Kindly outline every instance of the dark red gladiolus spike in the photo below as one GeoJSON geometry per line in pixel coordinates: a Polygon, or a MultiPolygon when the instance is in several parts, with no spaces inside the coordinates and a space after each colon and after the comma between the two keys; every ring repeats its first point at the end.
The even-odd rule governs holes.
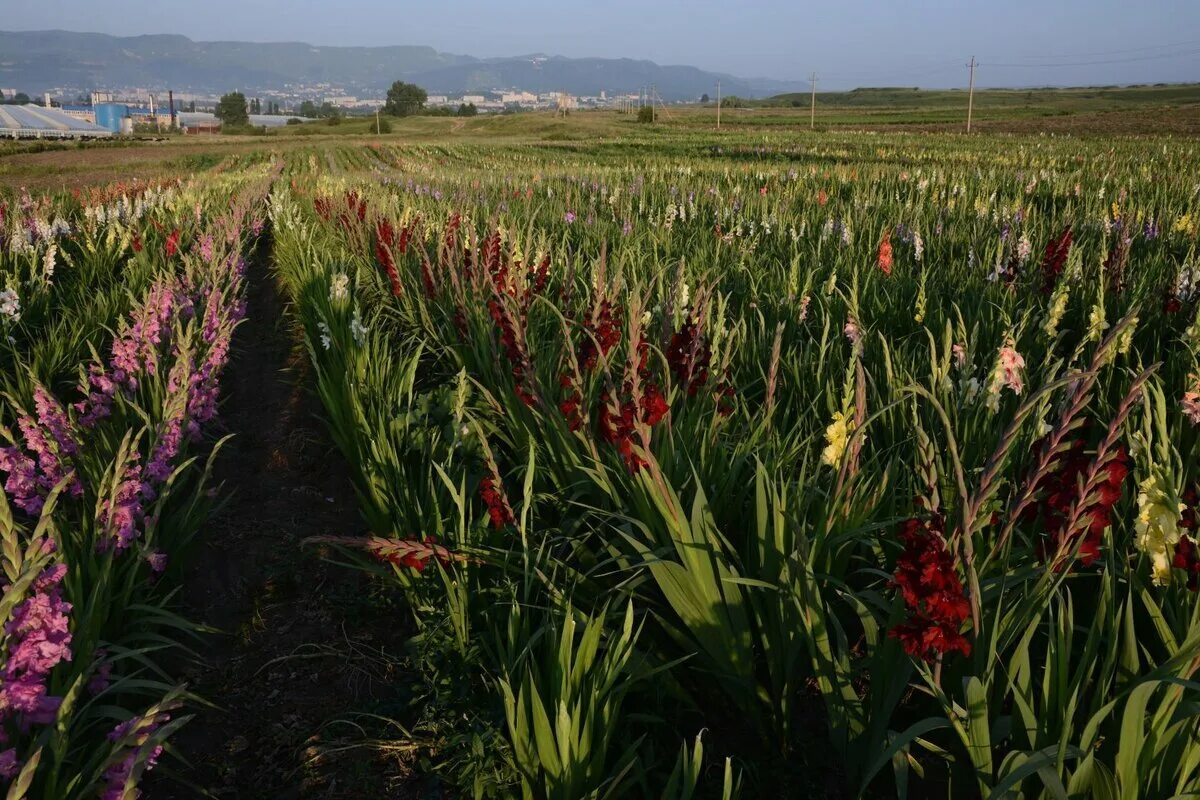
{"type": "Polygon", "coordinates": [[[380,244],[390,249],[395,242],[395,231],[390,221],[386,219],[378,221],[376,228],[377,237],[380,244]]]}
{"type": "Polygon", "coordinates": [[[1066,264],[1071,247],[1073,234],[1071,226],[1068,225],[1057,238],[1051,239],[1047,244],[1042,263],[1042,272],[1043,282],[1041,290],[1044,294],[1049,294],[1054,288],[1066,264]]]}
{"type": "Polygon", "coordinates": [[[514,515],[503,491],[503,485],[498,476],[487,476],[481,480],[479,490],[481,498],[487,507],[492,527],[498,530],[514,523],[515,519],[514,515]]]}
{"type": "Polygon", "coordinates": [[[519,322],[513,318],[499,298],[494,296],[487,301],[489,314],[500,332],[500,344],[510,364],[515,384],[515,392],[525,405],[532,407],[537,403],[529,382],[531,365],[524,351],[518,342],[516,326],[519,322]]]}
{"type": "Polygon", "coordinates": [[[971,644],[959,631],[970,613],[970,606],[955,567],[953,555],[947,550],[942,536],[943,522],[939,514],[924,520],[910,519],[902,523],[900,535],[904,548],[896,563],[892,585],[898,590],[909,612],[908,619],[890,630],[889,635],[899,641],[909,656],[931,662],[948,653],[956,651],[969,656],[971,644]]]}
{"type": "Polygon", "coordinates": [[[457,233],[461,225],[462,219],[460,213],[454,212],[451,216],[445,230],[444,241],[444,246],[447,251],[453,250],[457,242],[457,233]]]}
{"type": "Polygon", "coordinates": [[[1190,591],[1195,592],[1200,588],[1200,549],[1190,537],[1185,535],[1176,543],[1172,566],[1187,573],[1187,586],[1190,591]]]}
{"type": "Polygon", "coordinates": [[[1040,541],[1038,548],[1042,557],[1053,561],[1053,569],[1060,570],[1069,566],[1070,562],[1059,557],[1060,553],[1072,551],[1080,537],[1078,559],[1080,566],[1089,567],[1100,559],[1104,530],[1111,524],[1112,510],[1123,494],[1123,485],[1130,472],[1130,458],[1126,447],[1122,444],[1099,471],[1099,482],[1087,497],[1079,497],[1081,484],[1090,468],[1092,459],[1085,451],[1085,441],[1081,438],[1070,442],[1069,447],[1051,462],[1051,469],[1038,483],[1039,502],[1027,508],[1021,519],[1026,522],[1039,522],[1047,537],[1040,541]],[[1081,502],[1080,517],[1083,527],[1071,532],[1066,530],[1072,508],[1077,502],[1081,502]]]}
{"type": "Polygon", "coordinates": [[[595,369],[601,356],[606,357],[620,341],[623,335],[622,322],[612,302],[606,299],[601,301],[595,311],[590,328],[586,330],[577,353],[577,358],[582,368],[589,371],[595,369]]]}
{"type": "Polygon", "coordinates": [[[670,412],[670,407],[657,384],[653,383],[646,383],[642,399],[642,419],[645,424],[652,427],[658,424],[670,412]]]}
{"type": "Polygon", "coordinates": [[[558,407],[567,422],[569,430],[573,432],[580,430],[584,425],[582,398],[580,391],[576,388],[570,375],[564,373],[559,380],[560,387],[564,389],[563,398],[558,407]]]}
{"type": "Polygon", "coordinates": [[[533,292],[540,295],[544,290],[549,277],[550,261],[550,256],[546,255],[536,269],[532,271],[532,278],[533,292]]]}
{"type": "Polygon", "coordinates": [[[376,258],[387,274],[393,296],[398,297],[402,295],[402,286],[390,243],[394,235],[390,224],[385,220],[377,224],[376,258]]]}
{"type": "Polygon", "coordinates": [[[684,387],[688,397],[695,396],[699,389],[707,383],[709,363],[711,356],[710,346],[695,321],[689,318],[679,330],[672,335],[666,354],[669,365],[677,380],[684,387]]]}
{"type": "Polygon", "coordinates": [[[397,250],[402,255],[406,254],[408,247],[416,222],[414,221],[401,229],[397,243],[397,250]]]}

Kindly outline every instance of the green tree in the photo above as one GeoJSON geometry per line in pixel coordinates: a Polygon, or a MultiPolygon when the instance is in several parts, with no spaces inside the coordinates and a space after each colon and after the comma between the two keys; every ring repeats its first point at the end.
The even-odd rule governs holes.
{"type": "Polygon", "coordinates": [[[643,106],[638,110],[637,121],[640,123],[650,123],[655,121],[654,111],[652,106],[643,106]]]}
{"type": "Polygon", "coordinates": [[[401,81],[395,81],[388,91],[386,102],[383,109],[384,113],[394,116],[407,116],[419,113],[424,107],[427,97],[426,91],[419,86],[401,81]]]}
{"type": "Polygon", "coordinates": [[[478,112],[477,107],[472,103],[468,104],[464,103],[459,106],[457,112],[457,116],[464,117],[476,116],[478,112]]]}
{"type": "Polygon", "coordinates": [[[246,97],[240,92],[230,92],[221,97],[214,111],[214,115],[226,126],[240,126],[249,124],[246,97]]]}
{"type": "Polygon", "coordinates": [[[710,100],[709,94],[703,93],[700,99],[700,104],[709,104],[710,100]]]}

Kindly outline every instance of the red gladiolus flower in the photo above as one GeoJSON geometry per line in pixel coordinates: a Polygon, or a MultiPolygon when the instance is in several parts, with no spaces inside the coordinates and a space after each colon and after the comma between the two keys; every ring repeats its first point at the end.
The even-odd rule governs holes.
{"type": "Polygon", "coordinates": [[[529,359],[518,340],[517,327],[519,320],[515,320],[498,297],[492,297],[487,303],[489,313],[500,332],[500,344],[510,364],[515,384],[514,390],[525,405],[533,407],[537,400],[532,390],[529,379],[532,369],[529,359]]]}
{"type": "Polygon", "coordinates": [[[387,274],[393,296],[398,297],[402,295],[402,286],[390,244],[393,234],[391,226],[386,220],[377,224],[376,258],[387,274]]]}
{"type": "Polygon", "coordinates": [[[969,656],[971,644],[959,631],[970,613],[970,606],[955,568],[954,558],[946,548],[942,535],[942,521],[939,515],[927,520],[910,519],[903,523],[900,536],[905,546],[897,561],[892,585],[899,590],[909,612],[908,619],[890,630],[888,635],[900,641],[909,656],[931,662],[953,650],[969,656]]]}
{"type": "MultiPolygon", "coordinates": [[[[365,199],[360,197],[355,191],[348,191],[345,196],[346,204],[349,211],[356,216],[360,223],[365,221],[367,206],[365,199]]],[[[345,227],[349,228],[348,223],[345,227]]],[[[343,221],[348,222],[348,220],[343,221]]]]}
{"type": "Polygon", "coordinates": [[[179,250],[180,230],[174,229],[166,241],[165,246],[165,253],[167,258],[172,258],[179,250]]]}
{"type": "Polygon", "coordinates": [[[884,274],[890,276],[892,271],[893,261],[893,250],[889,235],[885,234],[879,245],[877,259],[877,266],[884,274]]]}
{"type": "Polygon", "coordinates": [[[646,383],[642,401],[643,422],[652,427],[658,424],[670,412],[670,407],[657,384],[653,383],[646,383]]]}
{"type": "MultiPolygon", "coordinates": [[[[671,410],[659,386],[651,380],[643,384],[640,409],[631,397],[621,401],[613,391],[609,393],[607,401],[600,404],[598,419],[599,434],[604,441],[614,445],[629,471],[633,474],[649,464],[637,451],[641,437],[636,427],[639,422],[651,428],[660,423],[671,410]]],[[[621,389],[627,395],[632,391],[628,381],[621,389]]]]}
{"type": "Polygon", "coordinates": [[[560,378],[560,385],[564,390],[563,400],[559,404],[559,409],[566,420],[569,430],[573,432],[580,430],[583,426],[582,397],[569,374],[563,374],[560,378]]]}
{"type": "Polygon", "coordinates": [[[583,369],[590,371],[596,368],[600,356],[606,356],[620,342],[622,335],[622,319],[618,316],[612,303],[607,299],[600,302],[593,315],[590,329],[586,332],[578,350],[577,357],[583,369]]]}
{"type": "MultiPolygon", "coordinates": [[[[460,213],[454,212],[451,216],[445,231],[444,244],[447,251],[453,250],[457,241],[457,233],[461,225],[462,219],[460,213]]],[[[497,232],[496,237],[497,250],[499,245],[499,235],[497,232]]]]}
{"type": "Polygon", "coordinates": [[[393,245],[395,241],[395,232],[390,220],[384,219],[377,223],[376,229],[378,244],[390,249],[393,245]]]}
{"type": "Polygon", "coordinates": [[[437,544],[436,536],[429,535],[423,539],[391,539],[375,536],[366,537],[318,536],[305,541],[328,543],[365,550],[380,561],[410,568],[418,572],[423,572],[429,561],[433,558],[445,566],[454,561],[465,561],[464,556],[452,552],[445,547],[437,544]]]}
{"type": "Polygon", "coordinates": [[[1049,294],[1053,289],[1066,264],[1072,244],[1072,228],[1068,225],[1057,238],[1050,240],[1047,244],[1042,264],[1043,285],[1041,291],[1045,294],[1049,294]]]}
{"type": "Polygon", "coordinates": [[[397,250],[403,256],[407,251],[409,243],[415,228],[419,220],[414,220],[408,225],[401,229],[397,244],[397,250]]]}
{"type": "Polygon", "coordinates": [[[514,523],[515,517],[504,493],[502,482],[498,476],[487,476],[481,480],[479,490],[481,498],[487,507],[492,527],[498,530],[514,523]]]}
{"type": "Polygon", "coordinates": [[[1187,572],[1187,586],[1190,591],[1195,592],[1200,588],[1200,550],[1192,539],[1185,535],[1180,538],[1176,545],[1172,566],[1187,572]]]}
{"type": "Polygon", "coordinates": [[[549,277],[550,257],[547,253],[537,268],[530,271],[529,280],[533,294],[542,294],[549,277]]]}
{"type": "Polygon", "coordinates": [[[707,383],[711,349],[695,321],[689,318],[680,329],[672,335],[666,354],[669,365],[680,384],[684,386],[689,397],[694,396],[701,387],[707,383]]]}
{"type": "Polygon", "coordinates": [[[1200,503],[1200,497],[1194,487],[1189,487],[1183,494],[1182,499],[1185,507],[1179,521],[1179,527],[1187,531],[1176,544],[1172,566],[1187,573],[1187,588],[1194,593],[1200,589],[1200,550],[1195,539],[1198,525],[1197,507],[1200,503]]]}
{"type": "Polygon", "coordinates": [[[817,195],[818,204],[823,207],[827,204],[828,200],[828,196],[825,190],[821,188],[817,195]]]}
{"type": "Polygon", "coordinates": [[[1091,465],[1093,459],[1086,454],[1084,439],[1076,439],[1052,462],[1054,470],[1042,478],[1037,488],[1042,497],[1040,503],[1027,509],[1023,517],[1028,522],[1039,521],[1043,530],[1050,535],[1038,545],[1043,557],[1054,560],[1053,567],[1062,570],[1067,564],[1058,554],[1070,552],[1078,538],[1082,536],[1078,552],[1079,564],[1088,568],[1100,558],[1104,530],[1111,524],[1113,508],[1122,496],[1124,482],[1130,472],[1130,458],[1126,448],[1122,445],[1099,472],[1100,481],[1086,498],[1079,498],[1080,485],[1091,465]],[[1085,524],[1076,531],[1065,530],[1072,506],[1081,501],[1080,520],[1085,524]]]}
{"type": "Polygon", "coordinates": [[[132,248],[135,253],[140,253],[143,249],[143,244],[140,235],[135,233],[132,240],[132,248]]]}

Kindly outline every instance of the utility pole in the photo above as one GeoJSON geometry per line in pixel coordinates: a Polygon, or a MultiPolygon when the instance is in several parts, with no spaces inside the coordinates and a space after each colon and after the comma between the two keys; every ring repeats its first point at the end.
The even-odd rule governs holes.
{"type": "Polygon", "coordinates": [[[716,127],[718,131],[720,130],[721,114],[721,85],[720,80],[718,80],[716,89],[717,103],[717,123],[716,127]]]}
{"type": "Polygon", "coordinates": [[[969,134],[971,130],[972,117],[973,111],[973,96],[975,77],[975,70],[977,63],[973,55],[968,65],[970,71],[969,86],[968,117],[967,115],[966,132],[969,134]]]}
{"type": "Polygon", "coordinates": [[[651,111],[651,123],[653,124],[655,121],[655,99],[657,96],[656,87],[653,85],[651,85],[651,93],[650,97],[651,111]]]}
{"type": "Polygon", "coordinates": [[[378,107],[375,112],[376,120],[377,136],[381,135],[380,134],[380,112],[378,107]]]}
{"type": "Polygon", "coordinates": [[[815,129],[815,98],[817,83],[817,72],[812,72],[810,80],[811,84],[810,119],[810,130],[815,129]]]}

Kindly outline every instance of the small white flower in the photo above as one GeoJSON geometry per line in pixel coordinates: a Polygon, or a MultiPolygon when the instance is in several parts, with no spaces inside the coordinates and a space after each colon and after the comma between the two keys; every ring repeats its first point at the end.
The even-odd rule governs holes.
{"type": "Polygon", "coordinates": [[[10,324],[14,324],[20,320],[21,312],[20,301],[18,296],[14,289],[6,289],[0,292],[0,317],[6,322],[10,324]]]}
{"type": "Polygon", "coordinates": [[[347,275],[339,272],[334,274],[331,284],[329,297],[331,302],[337,302],[347,298],[349,291],[349,279],[347,275]]]}
{"type": "Polygon", "coordinates": [[[323,349],[329,350],[331,345],[331,339],[330,330],[325,322],[318,322],[318,328],[320,332],[320,338],[323,349]]]}
{"type": "Polygon", "coordinates": [[[350,329],[356,344],[360,347],[364,345],[367,332],[367,328],[362,324],[357,309],[351,319],[350,329]]]}
{"type": "Polygon", "coordinates": [[[47,249],[43,259],[43,271],[45,279],[49,283],[53,277],[56,265],[57,245],[52,242],[47,249]]]}

